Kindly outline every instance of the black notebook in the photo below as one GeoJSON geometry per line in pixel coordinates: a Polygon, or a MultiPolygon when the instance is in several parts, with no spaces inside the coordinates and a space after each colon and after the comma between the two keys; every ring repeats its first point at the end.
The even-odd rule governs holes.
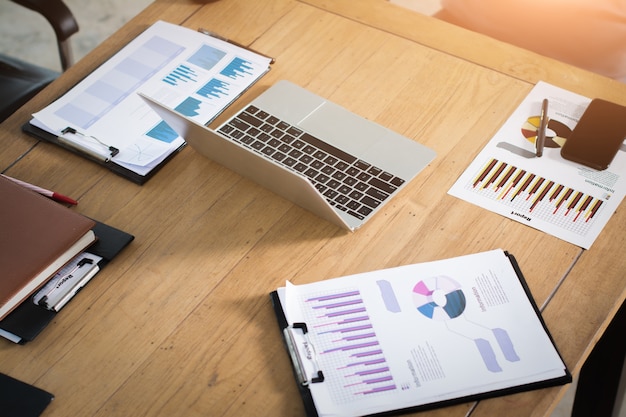
{"type": "MultiPolygon", "coordinates": [[[[27,299],[0,322],[0,335],[14,342],[23,344],[34,339],[53,319],[57,313],[33,302],[33,296],[27,299]]],[[[92,228],[98,239],[87,251],[102,258],[98,263],[99,270],[104,267],[134,239],[133,235],[118,229],[96,221],[96,225],[92,228]]]]}
{"type": "Polygon", "coordinates": [[[4,374],[0,373],[0,416],[5,417],[39,417],[41,414],[54,398],[52,394],[46,391],[16,379],[4,374]]]}
{"type": "Polygon", "coordinates": [[[571,376],[554,343],[513,256],[501,249],[454,258],[388,269],[300,285],[287,285],[270,294],[294,373],[308,416],[358,416],[423,410],[572,382],[571,376]]]}

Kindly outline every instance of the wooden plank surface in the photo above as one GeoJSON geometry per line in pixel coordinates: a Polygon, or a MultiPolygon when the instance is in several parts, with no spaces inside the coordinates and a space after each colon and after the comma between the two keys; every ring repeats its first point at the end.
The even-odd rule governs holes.
{"type": "MultiPolygon", "coordinates": [[[[244,415],[291,416],[304,414],[267,294],[287,280],[304,283],[376,269],[455,256],[501,247],[516,255],[539,306],[546,304],[546,320],[569,366],[577,370],[626,289],[624,260],[604,264],[599,253],[623,253],[624,212],[619,212],[591,250],[584,253],[575,246],[447,195],[447,190],[533,86],[533,81],[448,53],[370,24],[368,18],[356,19],[299,1],[281,0],[252,5],[246,0],[209,2],[200,9],[198,3],[156,2],[0,127],[0,145],[16,141],[27,148],[35,142],[18,132],[20,123],[107,58],[125,42],[159,18],[194,28],[205,27],[278,58],[271,71],[222,116],[221,120],[279,79],[288,79],[435,150],[438,158],[362,229],[351,235],[186,148],[143,186],[135,185],[81,158],[48,144],[38,144],[6,173],[52,188],[81,200],[75,210],[136,235],[135,241],[84,289],[34,342],[20,347],[0,340],[0,370],[53,392],[57,396],[45,416],[219,416],[244,415]],[[572,318],[585,322],[580,330],[571,326],[572,318]],[[604,283],[602,294],[591,291],[604,283]]],[[[543,415],[563,391],[558,388],[481,402],[472,415],[499,415],[513,403],[516,415],[543,415]]],[[[428,412],[429,416],[465,416],[474,404],[464,404],[428,412]]],[[[613,94],[605,80],[584,90],[601,94],[613,94]]],[[[357,7],[355,12],[369,17],[370,9],[357,7]]]]}
{"type": "Polygon", "coordinates": [[[430,17],[390,3],[385,0],[359,0],[359,7],[354,7],[354,2],[350,0],[301,0],[319,8],[380,29],[433,48],[533,84],[540,80],[546,81],[586,96],[603,98],[626,105],[626,84],[611,80],[596,74],[494,39],[489,37],[430,17]]]}

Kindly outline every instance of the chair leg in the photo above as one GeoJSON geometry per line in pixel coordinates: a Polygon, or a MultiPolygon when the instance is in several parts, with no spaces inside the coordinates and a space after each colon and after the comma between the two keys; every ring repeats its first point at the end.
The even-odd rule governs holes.
{"type": "Polygon", "coordinates": [[[69,40],[59,41],[58,44],[59,53],[61,61],[61,66],[63,71],[66,71],[73,63],[73,54],[71,46],[69,40]]]}

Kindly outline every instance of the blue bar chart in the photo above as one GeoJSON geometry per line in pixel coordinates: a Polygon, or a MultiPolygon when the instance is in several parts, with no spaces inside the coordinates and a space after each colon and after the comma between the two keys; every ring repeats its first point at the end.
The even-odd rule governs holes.
{"type": "Polygon", "coordinates": [[[202,104],[201,101],[191,97],[188,97],[177,106],[175,110],[184,115],[188,117],[191,117],[199,115],[199,111],[202,104]]]}
{"type": "Polygon", "coordinates": [[[163,78],[163,82],[173,86],[176,86],[183,83],[197,82],[197,73],[191,68],[187,65],[181,64],[163,78]]]}
{"type": "Polygon", "coordinates": [[[242,78],[253,74],[253,68],[252,63],[242,58],[236,57],[221,71],[221,74],[229,78],[234,79],[242,78]]]}
{"type": "Polygon", "coordinates": [[[354,401],[355,397],[366,396],[398,389],[392,375],[359,291],[347,291],[310,297],[305,300],[309,330],[315,333],[316,349],[320,363],[325,374],[335,375],[334,379],[329,377],[324,383],[332,384],[329,390],[334,396],[341,397],[334,400],[341,402],[354,401]]]}
{"type": "Polygon", "coordinates": [[[208,99],[218,99],[226,97],[230,94],[230,84],[226,82],[213,78],[196,92],[199,95],[204,97],[208,99]]]}
{"type": "Polygon", "coordinates": [[[146,133],[146,135],[155,139],[159,140],[163,142],[170,143],[174,141],[178,136],[178,135],[165,121],[161,121],[146,133]]]}

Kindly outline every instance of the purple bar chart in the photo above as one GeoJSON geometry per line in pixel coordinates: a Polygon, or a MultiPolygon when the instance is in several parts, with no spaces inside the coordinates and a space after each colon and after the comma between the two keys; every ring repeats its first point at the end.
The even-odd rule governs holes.
{"type": "Polygon", "coordinates": [[[366,396],[398,389],[395,383],[359,291],[347,291],[310,297],[305,300],[307,322],[310,332],[315,334],[317,356],[325,375],[331,374],[337,377],[327,379],[324,383],[335,384],[337,389],[331,386],[329,390],[334,395],[343,396],[336,401],[353,401],[356,396],[366,396]]]}

